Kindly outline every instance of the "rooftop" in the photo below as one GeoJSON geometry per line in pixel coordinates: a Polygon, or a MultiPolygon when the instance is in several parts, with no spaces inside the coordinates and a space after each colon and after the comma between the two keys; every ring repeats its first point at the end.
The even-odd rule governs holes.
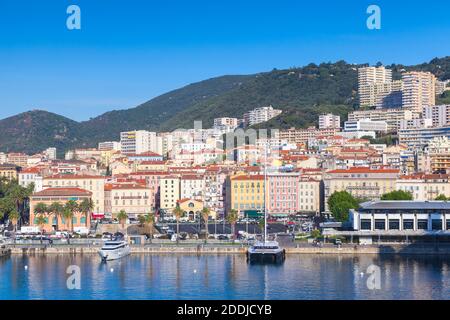
{"type": "Polygon", "coordinates": [[[445,209],[446,210],[450,210],[450,202],[444,201],[371,201],[369,202],[365,202],[360,205],[361,209],[366,210],[441,210],[445,209]]]}
{"type": "Polygon", "coordinates": [[[34,193],[31,197],[52,196],[56,197],[61,196],[91,196],[92,194],[91,192],[84,189],[78,188],[48,188],[38,192],[34,193]]]}

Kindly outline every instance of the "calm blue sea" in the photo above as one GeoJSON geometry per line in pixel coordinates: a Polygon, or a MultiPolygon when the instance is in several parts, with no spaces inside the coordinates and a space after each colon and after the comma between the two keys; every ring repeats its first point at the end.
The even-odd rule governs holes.
{"type": "MultiPolygon", "coordinates": [[[[132,255],[120,261],[102,264],[97,256],[92,255],[76,256],[61,255],[57,256],[15,256],[0,259],[0,299],[237,299],[241,300],[250,299],[450,299],[450,257],[411,256],[403,257],[381,256],[362,256],[289,255],[283,265],[248,265],[244,256],[232,255],[197,256],[191,255],[132,255]],[[79,266],[81,289],[69,290],[67,286],[67,268],[74,265],[79,266]],[[369,275],[366,270],[372,265],[379,268],[379,281],[369,281],[372,285],[367,285],[369,275]]],[[[378,276],[376,271],[372,276],[378,276]]]]}

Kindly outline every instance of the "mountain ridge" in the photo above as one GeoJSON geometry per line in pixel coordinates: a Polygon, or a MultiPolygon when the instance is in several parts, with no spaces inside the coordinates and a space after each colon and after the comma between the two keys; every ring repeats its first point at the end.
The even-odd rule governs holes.
{"type": "MultiPolygon", "coordinates": [[[[192,128],[194,120],[202,120],[204,129],[211,126],[213,118],[222,116],[241,117],[245,112],[254,108],[271,105],[284,111],[281,115],[264,124],[268,128],[304,127],[317,124],[318,115],[324,112],[332,112],[340,115],[345,119],[346,114],[358,106],[357,91],[357,68],[369,64],[350,64],[344,61],[322,63],[318,65],[312,63],[305,66],[246,75],[228,75],[213,78],[190,84],[181,88],[170,91],[132,108],[121,110],[112,110],[86,121],[78,122],[51,112],[37,109],[25,112],[0,120],[0,152],[24,152],[30,154],[39,152],[48,147],[56,147],[60,152],[76,147],[95,147],[99,141],[118,140],[120,131],[139,129],[157,131],[168,131],[180,128],[192,128]]],[[[442,58],[436,58],[427,63],[411,66],[393,64],[389,66],[397,77],[402,69],[409,70],[430,71],[436,74],[440,80],[450,79],[450,56],[442,58]]]]}

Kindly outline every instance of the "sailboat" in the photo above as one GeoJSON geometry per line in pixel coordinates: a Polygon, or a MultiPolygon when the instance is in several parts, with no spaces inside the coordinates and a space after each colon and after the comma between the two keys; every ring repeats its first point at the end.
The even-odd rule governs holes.
{"type": "Polygon", "coordinates": [[[265,146],[265,154],[264,177],[264,241],[258,241],[248,249],[247,254],[247,262],[272,262],[277,263],[285,261],[285,250],[280,247],[277,241],[268,241],[267,232],[267,199],[266,195],[267,181],[267,143],[265,146]]]}

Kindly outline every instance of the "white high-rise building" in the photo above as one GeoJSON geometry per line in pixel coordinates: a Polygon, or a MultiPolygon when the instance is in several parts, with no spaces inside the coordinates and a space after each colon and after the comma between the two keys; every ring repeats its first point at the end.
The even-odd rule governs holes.
{"type": "Polygon", "coordinates": [[[373,121],[369,119],[361,119],[363,120],[351,121],[346,121],[344,125],[344,132],[363,131],[386,132],[387,132],[387,123],[384,121],[373,121]]]}
{"type": "Polygon", "coordinates": [[[402,74],[403,86],[403,92],[402,101],[403,107],[417,113],[422,113],[423,107],[428,106],[435,106],[436,96],[436,77],[432,73],[428,72],[407,72],[402,74]]]}
{"type": "Polygon", "coordinates": [[[244,122],[246,126],[250,126],[265,122],[281,114],[283,110],[275,109],[271,106],[267,107],[257,108],[248,112],[244,114],[244,122]]]}
{"type": "Polygon", "coordinates": [[[151,132],[143,130],[139,130],[137,131],[121,132],[120,137],[121,151],[125,154],[138,154],[150,151],[158,154],[162,153],[162,138],[157,136],[156,132],[151,132]]]}
{"type": "Polygon", "coordinates": [[[450,125],[450,105],[437,105],[433,106],[426,106],[423,108],[423,112],[422,117],[426,119],[431,119],[432,123],[433,126],[437,127],[450,125]]]}
{"type": "Polygon", "coordinates": [[[329,113],[330,114],[323,114],[319,116],[319,129],[336,128],[340,128],[340,116],[329,113]]]}
{"type": "Polygon", "coordinates": [[[392,81],[392,70],[386,68],[382,66],[378,67],[367,67],[358,69],[358,90],[360,102],[360,106],[367,107],[367,106],[372,107],[384,108],[388,107],[391,108],[400,107],[402,104],[402,81],[392,81]]]}

